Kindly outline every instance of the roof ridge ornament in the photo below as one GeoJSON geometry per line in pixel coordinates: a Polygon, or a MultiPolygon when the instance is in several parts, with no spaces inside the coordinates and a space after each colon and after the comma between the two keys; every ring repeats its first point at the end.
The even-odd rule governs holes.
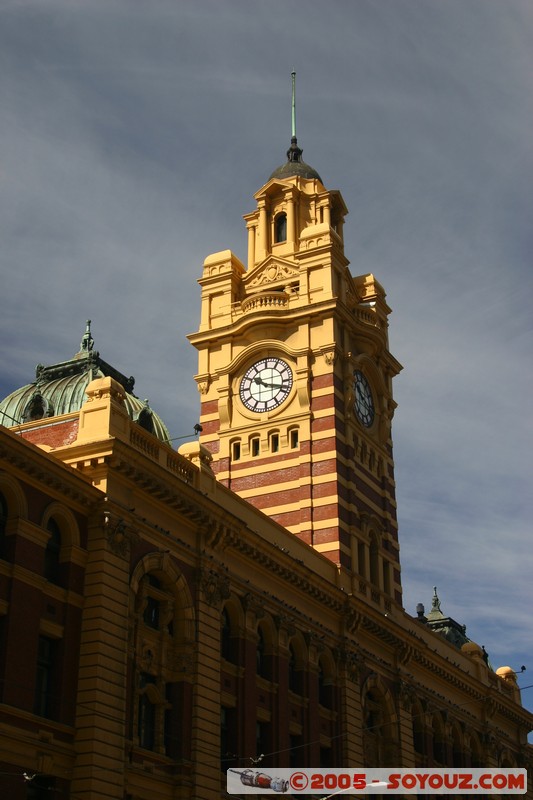
{"type": "Polygon", "coordinates": [[[437,594],[437,588],[435,585],[434,590],[434,594],[432,600],[432,610],[435,611],[441,611],[440,599],[439,598],[437,594]]]}
{"type": "Polygon", "coordinates": [[[92,351],[94,347],[94,340],[91,333],[91,320],[87,320],[85,332],[81,340],[79,353],[88,352],[92,351]]]}

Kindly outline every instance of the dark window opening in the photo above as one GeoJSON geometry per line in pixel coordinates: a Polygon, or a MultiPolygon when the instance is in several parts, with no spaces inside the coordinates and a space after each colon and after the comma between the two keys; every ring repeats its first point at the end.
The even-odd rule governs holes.
{"type": "Polygon", "coordinates": [[[275,453],[279,451],[279,435],[277,434],[272,434],[271,437],[271,452],[275,453]]]}
{"type": "Polygon", "coordinates": [[[258,635],[256,653],[256,670],[258,675],[265,678],[269,678],[268,660],[265,652],[266,648],[265,639],[262,629],[258,628],[258,635]]]}
{"type": "Polygon", "coordinates": [[[232,632],[231,629],[231,622],[228,611],[225,607],[222,612],[221,623],[221,654],[222,658],[229,662],[233,662],[234,660],[232,632]]]}
{"type": "Polygon", "coordinates": [[[357,546],[358,556],[358,567],[359,573],[362,577],[366,578],[366,557],[365,559],[366,552],[366,548],[364,542],[358,542],[357,546]]]}
{"type": "Polygon", "coordinates": [[[301,767],[305,766],[305,747],[302,742],[302,737],[297,735],[290,735],[290,754],[289,759],[291,768],[301,767]]]}
{"type": "Polygon", "coordinates": [[[378,545],[373,537],[370,544],[370,579],[373,585],[377,587],[379,586],[379,562],[378,545]]]}
{"type": "Polygon", "coordinates": [[[30,400],[23,414],[23,422],[29,422],[41,419],[45,416],[46,411],[46,407],[44,399],[40,394],[35,394],[30,400]]]}
{"type": "Polygon", "coordinates": [[[332,686],[331,681],[327,678],[323,668],[322,661],[319,662],[318,680],[319,700],[319,704],[326,708],[331,708],[332,702],[332,686]]]}
{"type": "Polygon", "coordinates": [[[154,433],[154,424],[152,412],[149,408],[143,408],[139,414],[137,421],[139,425],[149,433],[154,433]]]}
{"type": "Polygon", "coordinates": [[[225,772],[230,767],[236,764],[237,755],[236,736],[235,709],[223,707],[221,707],[220,734],[220,742],[221,746],[220,755],[220,761],[221,771],[225,772]]]}
{"type": "Polygon", "coordinates": [[[294,429],[290,431],[290,445],[292,449],[296,449],[298,447],[299,441],[299,436],[298,429],[294,429]]]}
{"type": "Polygon", "coordinates": [[[143,614],[143,620],[146,625],[156,630],[159,630],[160,614],[160,604],[158,600],[150,596],[146,597],[146,605],[143,614]]]}
{"type": "Polygon", "coordinates": [[[281,213],[276,217],[275,224],[275,242],[285,242],[287,239],[287,217],[285,213],[281,213]]]}
{"type": "Polygon", "coordinates": [[[290,690],[295,693],[300,694],[302,689],[301,685],[302,679],[302,671],[298,667],[295,652],[291,644],[289,649],[288,672],[288,682],[290,690]]]}
{"type": "Polygon", "coordinates": [[[51,534],[46,545],[44,568],[44,577],[49,581],[56,584],[59,582],[60,565],[59,561],[61,545],[61,535],[59,527],[55,520],[52,518],[48,521],[47,528],[48,532],[51,534]]]}
{"type": "Polygon", "coordinates": [[[390,577],[391,573],[390,569],[390,565],[388,561],[383,561],[383,580],[384,592],[389,595],[391,594],[391,582],[390,577]]]}
{"type": "Polygon", "coordinates": [[[61,789],[56,789],[56,777],[45,775],[36,775],[26,786],[26,800],[49,800],[57,795],[58,791],[63,793],[61,789]]]}
{"type": "Polygon", "coordinates": [[[155,706],[150,700],[149,695],[145,692],[139,697],[138,720],[138,737],[140,747],[150,750],[154,750],[155,742],[156,710],[155,706]]]}
{"type": "Polygon", "coordinates": [[[240,442],[234,442],[232,446],[232,457],[234,461],[240,460],[241,456],[241,446],[240,442]]]}
{"type": "Polygon", "coordinates": [[[262,757],[261,764],[266,766],[268,761],[269,760],[264,758],[270,753],[269,734],[270,732],[268,723],[262,722],[256,722],[256,758],[262,757]]]}
{"type": "Polygon", "coordinates": [[[3,494],[0,493],[0,558],[5,558],[6,552],[6,530],[7,524],[8,510],[7,503],[3,494]]]}
{"type": "Polygon", "coordinates": [[[39,637],[35,686],[34,707],[34,713],[45,718],[51,718],[53,711],[53,688],[55,645],[54,641],[46,637],[39,637]]]}
{"type": "Polygon", "coordinates": [[[253,438],[251,441],[251,455],[255,457],[259,455],[260,449],[260,442],[259,438],[253,438]]]}

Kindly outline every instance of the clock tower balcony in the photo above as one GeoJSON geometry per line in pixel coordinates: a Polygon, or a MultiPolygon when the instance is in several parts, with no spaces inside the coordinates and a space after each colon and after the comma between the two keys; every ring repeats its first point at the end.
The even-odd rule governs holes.
{"type": "Polygon", "coordinates": [[[278,291],[266,291],[251,295],[241,302],[241,309],[244,314],[252,312],[269,312],[284,311],[288,310],[290,297],[287,293],[278,291]]]}

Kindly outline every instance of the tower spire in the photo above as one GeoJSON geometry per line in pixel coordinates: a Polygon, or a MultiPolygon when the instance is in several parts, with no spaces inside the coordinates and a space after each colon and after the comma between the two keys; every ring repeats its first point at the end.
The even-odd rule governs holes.
{"type": "Polygon", "coordinates": [[[287,162],[272,173],[269,179],[278,178],[284,179],[297,176],[308,179],[316,179],[322,182],[318,172],[304,162],[302,157],[303,151],[298,145],[296,134],[296,71],[293,69],[291,73],[292,90],[291,103],[291,141],[289,149],[287,151],[287,162]]]}
{"type": "Polygon", "coordinates": [[[292,82],[292,92],[291,115],[291,137],[296,139],[296,101],[295,94],[296,76],[296,72],[293,70],[291,74],[292,82]]]}
{"type": "Polygon", "coordinates": [[[291,144],[287,154],[288,161],[294,163],[302,163],[302,156],[303,150],[298,147],[296,133],[296,100],[295,96],[296,72],[293,70],[291,74],[292,84],[291,116],[291,144]]]}

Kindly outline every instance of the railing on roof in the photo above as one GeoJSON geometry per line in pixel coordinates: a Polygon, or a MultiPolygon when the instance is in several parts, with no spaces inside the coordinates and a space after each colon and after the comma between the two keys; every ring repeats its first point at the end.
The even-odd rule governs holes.
{"type": "Polygon", "coordinates": [[[146,432],[135,423],[130,423],[130,444],[136,449],[142,452],[181,479],[187,483],[193,483],[195,475],[197,471],[185,457],[170,449],[169,445],[160,441],[150,433],[146,432]]]}
{"type": "Polygon", "coordinates": [[[242,301],[242,310],[244,314],[252,311],[274,311],[287,309],[289,305],[289,296],[283,292],[271,291],[273,292],[260,292],[249,297],[242,301]]]}

